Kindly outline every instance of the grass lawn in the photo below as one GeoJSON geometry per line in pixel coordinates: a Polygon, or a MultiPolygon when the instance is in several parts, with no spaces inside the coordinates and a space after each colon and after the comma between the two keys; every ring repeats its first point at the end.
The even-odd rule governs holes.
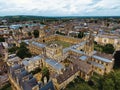
{"type": "Polygon", "coordinates": [[[62,45],[64,49],[65,48],[71,46],[72,44],[66,42],[55,40],[57,41],[54,41],[46,42],[47,45],[54,43],[62,45]]]}

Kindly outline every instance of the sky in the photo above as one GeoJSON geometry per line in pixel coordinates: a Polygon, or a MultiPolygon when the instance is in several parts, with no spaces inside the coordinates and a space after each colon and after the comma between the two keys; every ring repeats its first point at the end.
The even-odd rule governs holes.
{"type": "Polygon", "coordinates": [[[0,0],[0,16],[15,15],[29,15],[46,16],[120,16],[120,0],[0,0]]]}

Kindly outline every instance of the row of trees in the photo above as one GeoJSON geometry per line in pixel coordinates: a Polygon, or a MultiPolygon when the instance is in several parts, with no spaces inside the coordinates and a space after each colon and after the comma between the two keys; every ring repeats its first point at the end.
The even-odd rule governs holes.
{"type": "Polygon", "coordinates": [[[5,38],[4,37],[0,37],[0,42],[5,42],[5,38]]]}
{"type": "Polygon", "coordinates": [[[98,44],[95,42],[94,45],[94,49],[97,51],[109,54],[113,54],[115,50],[114,46],[111,44],[102,45],[98,44]]]}
{"type": "MultiPolygon", "coordinates": [[[[38,30],[34,30],[33,33],[34,37],[37,38],[39,37],[39,31],[38,30]]],[[[32,36],[32,33],[30,32],[28,32],[28,36],[32,37],[30,36],[32,36]]]]}

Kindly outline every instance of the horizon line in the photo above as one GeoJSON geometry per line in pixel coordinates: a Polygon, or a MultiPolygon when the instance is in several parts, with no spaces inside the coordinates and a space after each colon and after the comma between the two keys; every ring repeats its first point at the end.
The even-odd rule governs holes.
{"type": "Polygon", "coordinates": [[[110,15],[102,15],[104,16],[100,15],[95,15],[97,16],[93,15],[89,16],[83,15],[85,16],[74,15],[68,16],[70,15],[66,16],[65,15],[61,16],[56,16],[58,15],[54,16],[50,15],[52,16],[47,15],[49,16],[45,15],[1,15],[0,17],[15,16],[32,16],[45,17],[120,17],[120,15],[112,15],[114,16],[110,15]]]}

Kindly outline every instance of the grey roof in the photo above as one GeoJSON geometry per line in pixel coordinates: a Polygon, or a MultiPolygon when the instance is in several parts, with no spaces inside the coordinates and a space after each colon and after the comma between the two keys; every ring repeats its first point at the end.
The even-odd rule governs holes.
{"type": "Polygon", "coordinates": [[[55,90],[54,86],[52,81],[48,82],[45,86],[38,90],[55,90]]]}
{"type": "Polygon", "coordinates": [[[47,45],[43,44],[42,44],[38,42],[33,41],[32,44],[41,48],[43,48],[47,45]]]}
{"type": "Polygon", "coordinates": [[[64,68],[64,66],[58,62],[54,60],[50,59],[46,59],[45,62],[54,68],[58,70],[60,70],[64,68]]]}
{"type": "Polygon", "coordinates": [[[82,41],[84,42],[79,43],[80,46],[86,44],[86,41],[82,41]]]}
{"type": "Polygon", "coordinates": [[[74,49],[70,49],[70,50],[80,54],[84,54],[84,52],[79,50],[74,49]]]}
{"type": "Polygon", "coordinates": [[[70,50],[69,46],[68,48],[64,48],[63,51],[63,53],[65,53],[70,50]]]}
{"type": "Polygon", "coordinates": [[[12,75],[12,78],[14,78],[15,82],[18,83],[23,88],[23,90],[32,90],[33,87],[39,84],[37,83],[37,80],[33,76],[33,75],[28,73],[28,72],[24,69],[25,68],[19,65],[15,65],[14,67],[10,67],[11,69],[10,70],[11,72],[10,73],[12,75]],[[18,69],[21,71],[18,73],[14,72],[18,69]],[[28,79],[24,79],[24,78],[28,78],[28,79]],[[23,81],[23,79],[25,80],[23,81]],[[16,80],[18,80],[18,82],[16,80]],[[17,78],[17,79],[16,79],[17,78]]]}
{"type": "Polygon", "coordinates": [[[10,58],[9,57],[8,62],[11,61],[20,61],[20,58],[16,56],[17,57],[10,58]]]}
{"type": "Polygon", "coordinates": [[[84,42],[81,42],[75,45],[71,46],[72,48],[77,49],[77,48],[86,44],[86,41],[82,41],[84,42]]]}
{"type": "Polygon", "coordinates": [[[22,66],[18,64],[16,64],[12,67],[10,67],[14,70],[16,70],[22,68],[22,66]]]}
{"type": "Polygon", "coordinates": [[[79,59],[83,61],[84,61],[89,57],[85,56],[80,56],[79,59]]]}
{"type": "Polygon", "coordinates": [[[41,59],[43,57],[39,56],[34,56],[36,57],[28,58],[27,58],[22,61],[23,65],[27,66],[28,64],[29,66],[29,63],[37,61],[41,59]]]}
{"type": "Polygon", "coordinates": [[[36,86],[37,84],[38,86],[38,84],[35,78],[32,78],[27,81],[23,82],[22,86],[23,88],[23,90],[32,90],[32,88],[36,86]]]}
{"type": "Polygon", "coordinates": [[[93,51],[93,54],[96,54],[97,52],[98,51],[93,51]]]}
{"type": "Polygon", "coordinates": [[[92,57],[101,61],[109,63],[113,61],[108,59],[95,55],[92,56],[92,57]]]}
{"type": "Polygon", "coordinates": [[[29,74],[25,69],[24,71],[23,71],[19,74],[22,78],[23,77],[29,74]]]}
{"type": "Polygon", "coordinates": [[[25,40],[22,42],[26,42],[24,43],[29,44],[29,40],[25,40]]]}
{"type": "Polygon", "coordinates": [[[90,65],[93,65],[102,69],[105,69],[104,65],[91,61],[87,61],[90,63],[92,64],[90,65]]]}
{"type": "Polygon", "coordinates": [[[9,56],[8,54],[8,59],[12,58],[16,56],[16,54],[10,54],[9,56]]]}
{"type": "Polygon", "coordinates": [[[31,79],[27,81],[30,86],[33,87],[37,85],[38,84],[36,79],[34,78],[31,79]]]}

